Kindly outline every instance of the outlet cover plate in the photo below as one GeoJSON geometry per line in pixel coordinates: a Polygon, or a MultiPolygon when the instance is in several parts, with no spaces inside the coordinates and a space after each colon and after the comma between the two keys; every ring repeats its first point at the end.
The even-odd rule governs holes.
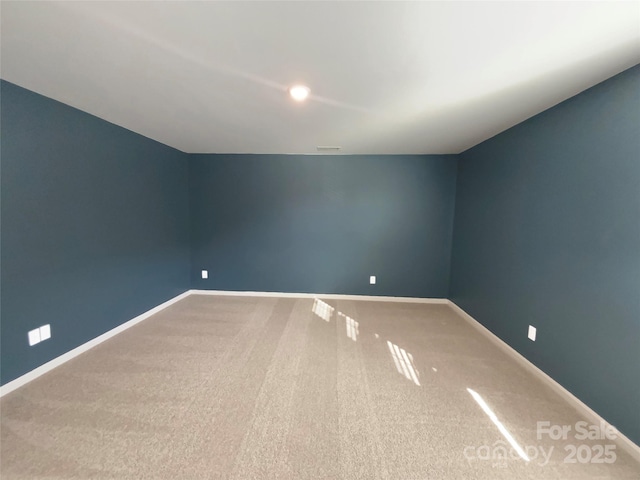
{"type": "Polygon", "coordinates": [[[28,332],[28,337],[29,345],[32,346],[40,342],[41,341],[40,334],[40,329],[38,328],[28,332]]]}
{"type": "Polygon", "coordinates": [[[51,329],[50,324],[46,324],[48,325],[41,326],[39,330],[40,330],[40,337],[41,341],[47,340],[47,339],[51,338],[51,329]]]}

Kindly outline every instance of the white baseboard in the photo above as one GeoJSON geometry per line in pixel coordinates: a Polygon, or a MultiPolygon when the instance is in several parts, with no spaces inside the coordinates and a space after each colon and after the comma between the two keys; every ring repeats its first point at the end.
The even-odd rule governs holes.
{"type": "Polygon", "coordinates": [[[93,339],[67,352],[0,387],[0,397],[5,395],[85,352],[108,339],[122,332],[191,294],[206,295],[236,296],[271,297],[298,298],[313,298],[320,297],[325,299],[348,300],[383,301],[392,302],[447,304],[449,300],[436,298],[432,299],[408,297],[365,296],[355,295],[327,294],[267,292],[224,291],[208,290],[189,290],[116,327],[93,339]]]}
{"type": "MultiPolygon", "coordinates": [[[[555,380],[498,337],[452,301],[448,300],[450,307],[463,318],[473,327],[485,336],[515,361],[537,377],[562,397],[580,413],[587,418],[590,423],[599,425],[603,421],[605,425],[614,427],[555,380]]],[[[640,462],[640,447],[627,437],[618,431],[615,442],[635,459],[640,462]]]]}
{"type": "MultiPolygon", "coordinates": [[[[222,291],[213,290],[189,290],[161,304],[89,341],[0,387],[0,397],[9,393],[74,358],[110,338],[126,330],[175,303],[192,294],[203,295],[269,297],[294,298],[319,298],[339,300],[374,301],[437,304],[447,304],[471,325],[478,330],[519,364],[534,374],[571,404],[591,422],[597,424],[601,422],[610,425],[607,421],[567,390],[561,385],[481,324],[453,302],[447,299],[435,298],[395,297],[355,295],[269,292],[222,291]]],[[[618,431],[617,443],[636,460],[640,461],[640,447],[623,434],[618,431]]]]}
{"type": "Polygon", "coordinates": [[[23,375],[5,384],[0,387],[0,397],[5,395],[72,359],[110,338],[155,314],[176,302],[190,295],[190,291],[187,291],[151,309],[89,341],[67,352],[23,375]]]}
{"type": "Polygon", "coordinates": [[[334,300],[374,301],[389,302],[416,303],[443,304],[449,304],[449,300],[442,298],[428,298],[406,297],[354,295],[336,294],[302,293],[272,292],[234,291],[204,290],[190,290],[191,294],[204,295],[232,296],[267,297],[296,298],[318,298],[334,300]]]}

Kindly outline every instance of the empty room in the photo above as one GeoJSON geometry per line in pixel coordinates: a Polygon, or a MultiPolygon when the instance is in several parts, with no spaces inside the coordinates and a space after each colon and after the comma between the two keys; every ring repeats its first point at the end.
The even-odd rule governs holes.
{"type": "Polygon", "coordinates": [[[436,480],[441,479],[640,479],[640,2],[565,2],[95,1],[0,1],[0,478],[11,479],[364,479],[436,480]]]}

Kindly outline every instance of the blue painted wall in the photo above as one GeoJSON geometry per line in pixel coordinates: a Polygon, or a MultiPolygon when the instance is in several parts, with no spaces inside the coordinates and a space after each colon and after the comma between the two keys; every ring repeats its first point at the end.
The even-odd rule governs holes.
{"type": "Polygon", "coordinates": [[[199,289],[330,293],[426,297],[447,297],[457,161],[453,156],[192,155],[190,161],[191,232],[192,240],[192,287],[199,289]],[[209,280],[201,279],[201,269],[209,269],[209,280]],[[369,285],[369,275],[378,276],[377,285],[369,285]]]}
{"type": "Polygon", "coordinates": [[[1,344],[1,380],[3,384],[189,289],[188,186],[188,155],[65,105],[3,81],[0,87],[1,135],[1,288],[2,304],[0,328],[1,344]],[[28,346],[27,331],[51,323],[52,338],[32,347],[28,346]]]}
{"type": "Polygon", "coordinates": [[[635,67],[461,154],[459,162],[450,295],[452,300],[640,445],[640,67],[635,67]],[[538,328],[536,343],[526,338],[529,323],[538,328]]]}
{"type": "Polygon", "coordinates": [[[640,69],[636,67],[567,101],[458,156],[363,156],[187,155],[99,119],[6,82],[1,82],[1,198],[2,254],[1,383],[5,383],[190,288],[359,294],[450,298],[640,444],[640,375],[640,69]],[[27,331],[45,323],[52,324],[53,338],[33,347],[27,346],[27,331]],[[528,323],[539,328],[535,344],[525,338],[528,323]],[[209,269],[210,280],[200,279],[200,269],[209,269]],[[367,284],[371,274],[378,276],[378,285],[367,284]]]}

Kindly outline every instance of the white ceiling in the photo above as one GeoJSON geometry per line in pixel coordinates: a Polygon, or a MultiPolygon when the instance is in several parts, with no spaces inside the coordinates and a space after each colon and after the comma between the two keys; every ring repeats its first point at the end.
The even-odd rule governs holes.
{"type": "Polygon", "coordinates": [[[181,2],[1,2],[1,77],[7,80],[189,153],[315,153],[317,145],[341,145],[343,153],[458,153],[635,64],[640,63],[640,2],[623,2],[181,2]],[[313,97],[302,105],[288,98],[286,88],[296,81],[309,85],[313,97]]]}

